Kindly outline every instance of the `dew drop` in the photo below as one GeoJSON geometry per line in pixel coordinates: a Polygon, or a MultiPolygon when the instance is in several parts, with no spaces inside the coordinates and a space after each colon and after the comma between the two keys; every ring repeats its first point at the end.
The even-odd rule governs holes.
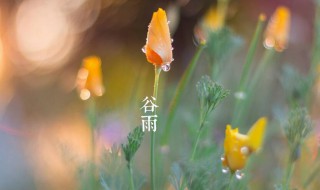
{"type": "Polygon", "coordinates": [[[170,69],[170,64],[165,64],[161,66],[161,67],[164,72],[168,72],[170,69]]]}
{"type": "Polygon", "coordinates": [[[175,40],[171,39],[171,43],[175,40]]]}
{"type": "Polygon", "coordinates": [[[236,170],[235,175],[238,180],[240,180],[244,177],[244,173],[240,170],[236,170]]]}
{"type": "Polygon", "coordinates": [[[222,169],[222,173],[226,174],[229,173],[230,169],[227,167],[223,166],[222,169]]]}
{"type": "Polygon", "coordinates": [[[146,53],[146,47],[144,45],[142,49],[141,49],[143,53],[146,53]]]}
{"type": "Polygon", "coordinates": [[[236,92],[234,95],[236,99],[243,100],[246,98],[246,93],[242,91],[238,91],[240,92],[236,92]]]}
{"type": "Polygon", "coordinates": [[[241,147],[240,152],[244,155],[248,155],[249,153],[249,148],[245,146],[243,147],[241,147]]]}
{"type": "Polygon", "coordinates": [[[223,156],[220,157],[222,158],[220,158],[223,163],[225,160],[224,154],[223,156]]]}

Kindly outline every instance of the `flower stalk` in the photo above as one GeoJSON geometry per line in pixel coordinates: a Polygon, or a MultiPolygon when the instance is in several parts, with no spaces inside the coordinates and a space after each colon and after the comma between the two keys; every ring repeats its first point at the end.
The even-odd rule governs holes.
{"type": "Polygon", "coordinates": [[[138,150],[142,142],[144,136],[144,132],[142,130],[141,126],[137,126],[133,131],[132,133],[131,131],[127,137],[127,141],[128,140],[127,144],[122,144],[121,146],[125,156],[126,162],[127,160],[127,165],[130,177],[130,189],[133,190],[135,189],[134,181],[133,168],[132,169],[133,158],[135,154],[138,150]]]}
{"type": "MultiPolygon", "coordinates": [[[[156,170],[155,163],[155,141],[156,135],[155,137],[155,132],[151,131],[151,136],[150,153],[150,165],[151,171],[150,169],[151,175],[151,186],[152,190],[155,190],[155,168],[156,170]]],[[[161,71],[162,70],[161,67],[155,66],[155,76],[154,85],[153,96],[156,100],[155,101],[156,104],[157,99],[158,89],[159,79],[161,71]]]]}
{"type": "MultiPolygon", "coordinates": [[[[251,66],[252,65],[254,56],[256,52],[257,46],[262,35],[263,29],[264,24],[266,19],[264,14],[259,15],[259,19],[251,42],[249,48],[246,58],[244,66],[242,72],[238,90],[237,89],[237,93],[240,93],[247,94],[249,77],[251,66]]],[[[240,98],[237,98],[236,101],[235,108],[233,114],[233,121],[231,122],[233,125],[237,125],[241,117],[240,112],[245,108],[242,108],[246,105],[244,104],[244,100],[240,98]]]]}
{"type": "Polygon", "coordinates": [[[197,84],[196,86],[199,100],[200,100],[200,123],[199,128],[197,134],[196,140],[192,153],[190,160],[193,161],[195,157],[200,137],[202,132],[205,125],[205,123],[210,112],[212,112],[220,102],[223,99],[229,94],[228,90],[223,89],[223,87],[218,84],[213,82],[210,78],[209,76],[203,76],[197,84]]]}

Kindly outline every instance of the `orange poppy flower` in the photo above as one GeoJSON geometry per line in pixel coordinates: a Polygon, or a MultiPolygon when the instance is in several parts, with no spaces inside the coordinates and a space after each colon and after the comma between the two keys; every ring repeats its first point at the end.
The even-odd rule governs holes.
{"type": "Polygon", "coordinates": [[[279,6],[276,10],[272,16],[270,21],[269,22],[265,33],[265,37],[264,44],[266,48],[273,48],[277,51],[280,52],[286,49],[288,41],[290,28],[290,20],[291,16],[290,15],[290,11],[287,7],[281,6],[279,6]]]}
{"type": "Polygon", "coordinates": [[[156,66],[161,66],[170,64],[173,60],[172,55],[172,39],[171,41],[168,23],[166,13],[163,9],[159,8],[158,11],[153,13],[153,16],[148,29],[146,45],[145,44],[144,51],[145,52],[148,62],[149,62],[156,66]]]}
{"type": "Polygon", "coordinates": [[[83,64],[81,69],[79,70],[77,78],[77,83],[78,89],[80,93],[80,97],[82,100],[86,100],[90,98],[92,95],[97,96],[102,96],[104,92],[104,87],[102,81],[101,61],[99,57],[95,56],[90,56],[83,59],[83,64]]]}

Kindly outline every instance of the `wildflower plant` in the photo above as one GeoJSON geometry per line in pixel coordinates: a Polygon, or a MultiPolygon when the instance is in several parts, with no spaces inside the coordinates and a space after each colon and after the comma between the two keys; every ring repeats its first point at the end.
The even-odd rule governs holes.
{"type": "Polygon", "coordinates": [[[280,80],[283,87],[285,91],[286,95],[288,101],[291,106],[306,105],[306,101],[308,94],[308,93],[311,88],[312,80],[311,76],[307,75],[307,76],[303,75],[296,70],[293,66],[289,65],[284,65],[283,70],[280,80]]]}
{"type": "Polygon", "coordinates": [[[200,80],[196,85],[197,92],[200,103],[200,120],[202,125],[201,125],[199,130],[200,130],[205,126],[203,126],[207,117],[209,113],[213,111],[216,107],[229,93],[229,91],[224,89],[222,86],[212,81],[209,76],[202,76],[200,80]]]}
{"type": "Polygon", "coordinates": [[[289,144],[291,154],[290,156],[290,160],[292,161],[296,161],[300,156],[300,150],[301,146],[306,138],[311,133],[312,129],[312,122],[310,118],[306,109],[304,108],[297,108],[290,112],[290,113],[287,124],[284,127],[284,131],[289,144]]]}
{"type": "Polygon", "coordinates": [[[127,161],[127,166],[130,173],[130,179],[131,189],[135,189],[134,182],[132,164],[132,160],[135,154],[138,150],[142,142],[144,136],[144,132],[142,130],[141,126],[137,126],[127,137],[127,141],[128,140],[127,144],[122,144],[121,146],[125,156],[125,160],[127,161]]]}
{"type": "MultiPolygon", "coordinates": [[[[142,50],[146,55],[147,61],[154,65],[155,73],[153,96],[156,101],[158,92],[158,87],[160,74],[162,70],[166,72],[170,70],[170,65],[173,60],[172,49],[173,51],[172,44],[172,40],[170,36],[170,32],[167,18],[166,13],[163,9],[159,8],[157,12],[154,12],[150,23],[148,29],[146,44],[142,50]]],[[[150,136],[151,140],[150,149],[150,162],[151,184],[151,189],[154,190],[155,188],[155,158],[154,154],[155,144],[155,133],[156,132],[152,131],[150,136]]]]}
{"type": "Polygon", "coordinates": [[[196,87],[198,96],[200,103],[200,124],[196,141],[192,154],[191,159],[192,161],[195,157],[195,156],[197,148],[201,133],[205,124],[206,120],[208,116],[216,107],[229,93],[229,91],[224,89],[222,86],[212,81],[209,76],[203,76],[197,84],[196,87]]]}
{"type": "Polygon", "coordinates": [[[288,161],[288,165],[286,171],[282,186],[286,188],[286,189],[290,189],[290,183],[292,176],[294,170],[295,162],[299,159],[301,150],[301,146],[308,135],[311,133],[312,129],[312,122],[310,118],[306,109],[304,108],[297,108],[293,110],[292,110],[289,115],[288,121],[284,127],[284,131],[289,144],[289,148],[290,152],[288,161]]]}

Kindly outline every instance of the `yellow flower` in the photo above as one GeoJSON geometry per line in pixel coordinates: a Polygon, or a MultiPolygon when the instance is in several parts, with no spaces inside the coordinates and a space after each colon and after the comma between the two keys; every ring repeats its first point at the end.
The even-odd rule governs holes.
{"type": "Polygon", "coordinates": [[[79,70],[77,78],[77,86],[80,93],[80,97],[82,100],[86,100],[90,98],[92,95],[97,96],[102,96],[104,92],[104,87],[102,81],[101,61],[99,57],[95,56],[90,56],[83,59],[83,64],[81,69],[79,70]]]}
{"type": "Polygon", "coordinates": [[[224,144],[224,155],[222,159],[222,165],[228,168],[232,172],[243,169],[250,154],[259,150],[262,145],[265,128],[267,124],[267,118],[262,117],[254,124],[246,135],[238,133],[238,128],[232,129],[230,125],[227,125],[224,144]]]}
{"type": "Polygon", "coordinates": [[[219,30],[224,27],[225,19],[227,8],[225,4],[221,4],[221,2],[219,7],[219,4],[216,8],[215,6],[210,7],[210,8],[206,13],[199,24],[195,27],[194,31],[195,35],[200,43],[204,44],[206,41],[210,32],[214,32],[219,30]]]}
{"type": "Polygon", "coordinates": [[[172,55],[172,41],[170,37],[170,35],[168,23],[166,13],[163,9],[159,8],[158,11],[153,13],[153,16],[151,22],[150,22],[148,31],[146,44],[143,51],[146,53],[147,60],[151,63],[156,66],[161,66],[170,64],[173,60],[172,55]]]}
{"type": "Polygon", "coordinates": [[[287,7],[281,6],[279,6],[275,11],[270,20],[267,26],[266,32],[265,33],[265,37],[264,44],[266,48],[273,48],[277,51],[280,52],[286,49],[288,42],[290,27],[290,20],[291,16],[290,15],[290,11],[287,7]]]}

